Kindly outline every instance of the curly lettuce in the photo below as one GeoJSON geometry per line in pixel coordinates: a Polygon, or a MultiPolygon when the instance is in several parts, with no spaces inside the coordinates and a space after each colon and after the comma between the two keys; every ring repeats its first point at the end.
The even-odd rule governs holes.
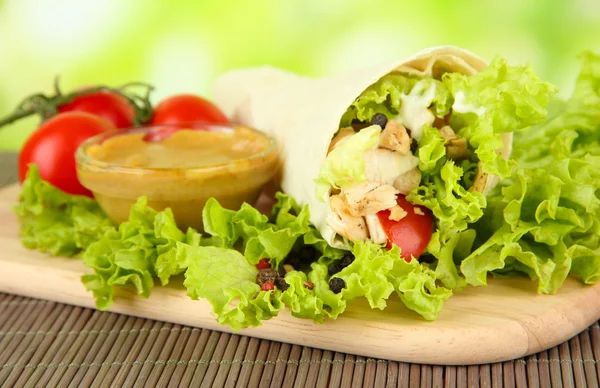
{"type": "Polygon", "coordinates": [[[223,208],[214,198],[208,200],[203,210],[204,230],[212,236],[210,244],[227,248],[232,248],[241,241],[245,258],[252,264],[256,264],[263,258],[269,258],[272,266],[276,268],[284,260],[300,238],[315,229],[310,226],[308,206],[300,208],[292,197],[277,192],[276,197],[277,201],[272,210],[272,223],[268,217],[248,204],[243,204],[239,210],[235,211],[223,208]]]}
{"type": "Polygon", "coordinates": [[[92,243],[100,238],[106,230],[112,227],[112,223],[93,199],[83,196],[76,196],[65,193],[40,178],[38,167],[32,164],[29,168],[27,176],[23,183],[17,206],[13,209],[17,215],[21,226],[20,233],[23,245],[30,249],[35,249],[56,256],[71,256],[78,255],[92,243]]]}
{"type": "Polygon", "coordinates": [[[520,134],[515,141],[515,154],[520,165],[511,177],[491,197],[485,217],[475,225],[479,242],[472,253],[461,262],[460,267],[468,283],[474,285],[486,285],[488,273],[498,276],[525,275],[538,282],[538,293],[556,293],[568,275],[576,276],[586,283],[596,283],[600,277],[600,143],[600,56],[587,53],[582,56],[581,73],[576,83],[574,93],[560,112],[551,120],[541,125],[532,127],[520,134]]]}
{"type": "Polygon", "coordinates": [[[256,282],[257,268],[250,264],[242,254],[236,250],[219,247],[205,246],[194,247],[184,244],[178,244],[177,256],[179,260],[186,263],[186,267],[184,285],[187,290],[187,294],[193,299],[204,298],[210,302],[219,323],[236,329],[259,325],[262,321],[277,315],[282,306],[278,298],[270,297],[277,291],[262,291],[256,282]]]}
{"type": "Polygon", "coordinates": [[[89,246],[83,254],[83,261],[86,266],[92,269],[95,273],[83,275],[82,280],[87,290],[92,292],[96,300],[96,306],[102,310],[108,309],[113,303],[116,286],[133,285],[137,294],[148,298],[155,282],[155,277],[159,279],[162,285],[166,285],[171,277],[181,273],[186,269],[185,263],[179,260],[177,254],[177,242],[185,242],[191,245],[199,244],[200,240],[196,233],[191,230],[186,234],[177,228],[171,209],[158,212],[147,206],[147,199],[143,196],[132,206],[128,220],[121,224],[116,228],[109,229],[100,239],[89,246]]]}
{"type": "Polygon", "coordinates": [[[351,105],[342,117],[340,124],[341,128],[349,126],[354,119],[363,122],[370,122],[373,116],[379,112],[390,118],[399,115],[401,111],[404,99],[418,86],[419,95],[424,96],[428,90],[433,90],[432,96],[427,101],[426,109],[431,103],[431,109],[436,117],[443,117],[449,113],[453,100],[449,90],[441,81],[431,78],[414,75],[392,73],[385,76],[375,83],[367,88],[351,105]]]}

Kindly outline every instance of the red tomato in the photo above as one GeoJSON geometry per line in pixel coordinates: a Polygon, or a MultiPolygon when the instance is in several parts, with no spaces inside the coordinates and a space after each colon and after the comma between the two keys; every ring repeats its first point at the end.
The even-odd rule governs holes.
{"type": "Polygon", "coordinates": [[[401,248],[401,256],[406,260],[410,262],[412,255],[416,258],[422,254],[429,242],[433,231],[433,217],[429,209],[409,203],[404,196],[399,195],[397,199],[397,204],[407,212],[406,216],[399,221],[389,220],[390,210],[379,211],[377,214],[382,227],[388,238],[388,250],[394,244],[401,248]],[[416,214],[414,209],[419,209],[424,214],[416,214]]]}
{"type": "Polygon", "coordinates": [[[102,91],[95,93],[78,97],[69,103],[61,105],[58,109],[59,113],[78,111],[87,112],[101,117],[109,121],[117,128],[129,128],[133,126],[135,115],[135,109],[124,97],[115,93],[102,91]]]}
{"type": "Polygon", "coordinates": [[[115,129],[110,122],[100,117],[84,112],[67,112],[55,116],[43,123],[26,141],[19,155],[19,175],[21,183],[25,179],[29,163],[35,163],[38,167],[42,178],[62,190],[71,194],[92,196],[92,193],[80,184],[76,174],[75,153],[79,145],[88,138],[115,129]]]}
{"type": "Polygon", "coordinates": [[[184,123],[203,122],[217,124],[228,124],[229,121],[223,112],[211,102],[199,96],[188,94],[182,94],[170,97],[164,100],[154,108],[154,114],[150,124],[158,125],[161,124],[177,124],[184,123]]]}

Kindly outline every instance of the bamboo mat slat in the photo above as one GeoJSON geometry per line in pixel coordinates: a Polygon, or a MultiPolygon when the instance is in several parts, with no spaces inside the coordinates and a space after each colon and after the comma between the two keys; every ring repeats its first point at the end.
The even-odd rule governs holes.
{"type": "MultiPolygon", "coordinates": [[[[600,376],[600,327],[598,322],[569,341],[549,350],[524,358],[496,364],[464,366],[431,366],[381,360],[188,327],[0,293],[0,387],[215,387],[410,387],[597,387],[600,376]]],[[[16,154],[0,154],[0,187],[16,181],[16,154]]]]}

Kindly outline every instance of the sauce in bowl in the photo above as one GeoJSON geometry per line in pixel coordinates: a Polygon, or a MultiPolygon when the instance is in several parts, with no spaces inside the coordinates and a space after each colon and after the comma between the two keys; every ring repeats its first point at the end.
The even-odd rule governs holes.
{"type": "Polygon", "coordinates": [[[188,129],[166,126],[150,127],[101,135],[90,139],[81,145],[76,154],[78,177],[83,186],[91,190],[99,204],[113,221],[120,223],[127,219],[131,205],[141,196],[148,197],[148,205],[156,210],[171,208],[179,227],[184,229],[190,226],[202,231],[202,209],[208,198],[215,197],[225,208],[238,209],[243,202],[253,203],[257,198],[263,186],[275,176],[278,168],[278,154],[274,140],[261,132],[244,126],[231,126],[195,124],[188,129]],[[147,138],[160,139],[151,141],[147,138]]]}

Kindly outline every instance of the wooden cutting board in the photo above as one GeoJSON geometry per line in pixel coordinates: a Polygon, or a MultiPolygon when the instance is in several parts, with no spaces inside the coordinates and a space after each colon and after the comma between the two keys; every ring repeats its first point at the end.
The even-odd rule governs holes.
{"type": "MultiPolygon", "coordinates": [[[[471,287],[457,293],[448,300],[437,322],[427,322],[403,306],[397,297],[390,298],[388,307],[385,311],[372,310],[361,300],[357,301],[337,320],[319,324],[295,318],[285,311],[259,328],[242,330],[240,334],[377,358],[428,364],[480,364],[517,358],[541,351],[566,341],[586,328],[600,318],[600,284],[586,287],[576,280],[568,279],[557,295],[551,296],[536,294],[534,283],[525,279],[491,280],[488,287],[476,288],[471,287]]],[[[18,235],[18,223],[11,209],[19,189],[13,186],[0,192],[0,291],[93,308],[94,302],[91,293],[86,292],[79,278],[86,270],[79,260],[66,258],[54,258],[22,247],[18,235]]],[[[119,291],[111,311],[131,315],[221,331],[231,331],[215,322],[208,302],[190,300],[181,286],[155,287],[149,299],[138,297],[131,290],[119,291]]]]}

